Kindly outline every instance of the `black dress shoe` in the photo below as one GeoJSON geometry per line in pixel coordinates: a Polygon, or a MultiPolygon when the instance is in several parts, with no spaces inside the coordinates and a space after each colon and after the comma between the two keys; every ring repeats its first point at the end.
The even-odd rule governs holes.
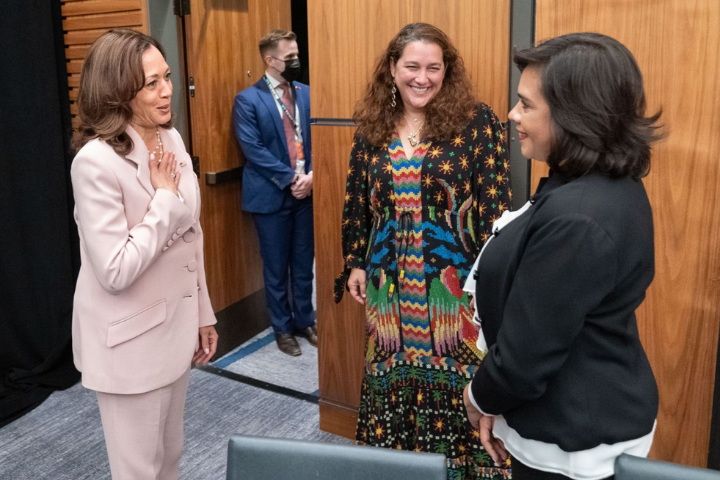
{"type": "Polygon", "coordinates": [[[315,325],[304,329],[299,332],[299,334],[305,337],[311,345],[317,347],[318,339],[317,334],[317,330],[315,325]]]}
{"type": "Polygon", "coordinates": [[[301,351],[298,342],[292,334],[275,334],[276,341],[278,346],[279,350],[284,353],[291,356],[297,356],[301,355],[301,351]]]}

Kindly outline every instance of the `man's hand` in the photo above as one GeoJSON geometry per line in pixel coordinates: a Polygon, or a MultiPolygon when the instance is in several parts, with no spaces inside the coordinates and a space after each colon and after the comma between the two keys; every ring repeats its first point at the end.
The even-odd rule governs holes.
{"type": "Polygon", "coordinates": [[[312,190],[313,177],[313,173],[311,172],[308,174],[299,174],[296,182],[291,187],[291,192],[295,198],[300,199],[307,198],[305,197],[309,196],[312,190]]]}

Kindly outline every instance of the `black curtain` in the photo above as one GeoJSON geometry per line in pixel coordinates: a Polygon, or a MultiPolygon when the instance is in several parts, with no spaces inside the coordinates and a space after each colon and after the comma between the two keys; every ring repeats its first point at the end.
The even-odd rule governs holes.
{"type": "Polygon", "coordinates": [[[296,34],[302,70],[300,81],[310,86],[309,71],[309,47],[307,15],[308,15],[307,0],[291,0],[291,27],[294,33],[296,34]]]}
{"type": "Polygon", "coordinates": [[[69,178],[69,168],[72,157],[69,152],[70,115],[60,2],[53,0],[1,0],[0,8],[0,426],[5,425],[40,404],[55,390],[67,388],[78,381],[79,375],[72,363],[71,336],[72,299],[79,261],[77,232],[72,217],[72,195],[69,178]]]}

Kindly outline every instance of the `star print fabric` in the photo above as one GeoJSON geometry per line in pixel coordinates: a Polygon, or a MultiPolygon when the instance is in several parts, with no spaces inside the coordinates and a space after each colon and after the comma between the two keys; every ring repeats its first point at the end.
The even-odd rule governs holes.
{"type": "Polygon", "coordinates": [[[366,329],[367,335],[365,376],[363,382],[357,434],[358,443],[407,450],[442,453],[448,458],[449,479],[510,479],[508,465],[496,467],[481,445],[478,433],[467,421],[462,398],[463,389],[472,377],[482,357],[476,346],[478,328],[473,322],[468,297],[462,287],[482,246],[489,236],[491,225],[509,206],[512,196],[506,147],[507,138],[496,116],[488,106],[479,103],[470,122],[461,134],[444,141],[421,142],[409,159],[397,135],[388,145],[374,146],[355,136],[348,172],[342,230],[343,252],[346,269],[335,295],[341,296],[345,277],[351,268],[363,268],[367,274],[366,329]]]}

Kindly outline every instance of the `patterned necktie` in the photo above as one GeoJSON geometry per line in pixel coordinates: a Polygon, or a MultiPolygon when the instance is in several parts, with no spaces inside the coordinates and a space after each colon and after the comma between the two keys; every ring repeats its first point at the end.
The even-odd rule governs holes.
{"type": "MultiPolygon", "coordinates": [[[[297,155],[295,137],[296,130],[293,122],[284,111],[281,113],[282,118],[292,170],[296,170],[296,165],[297,155]]],[[[291,115],[295,115],[293,102],[293,98],[290,91],[290,85],[287,83],[282,83],[278,86],[282,91],[281,100],[291,115]]]]}

